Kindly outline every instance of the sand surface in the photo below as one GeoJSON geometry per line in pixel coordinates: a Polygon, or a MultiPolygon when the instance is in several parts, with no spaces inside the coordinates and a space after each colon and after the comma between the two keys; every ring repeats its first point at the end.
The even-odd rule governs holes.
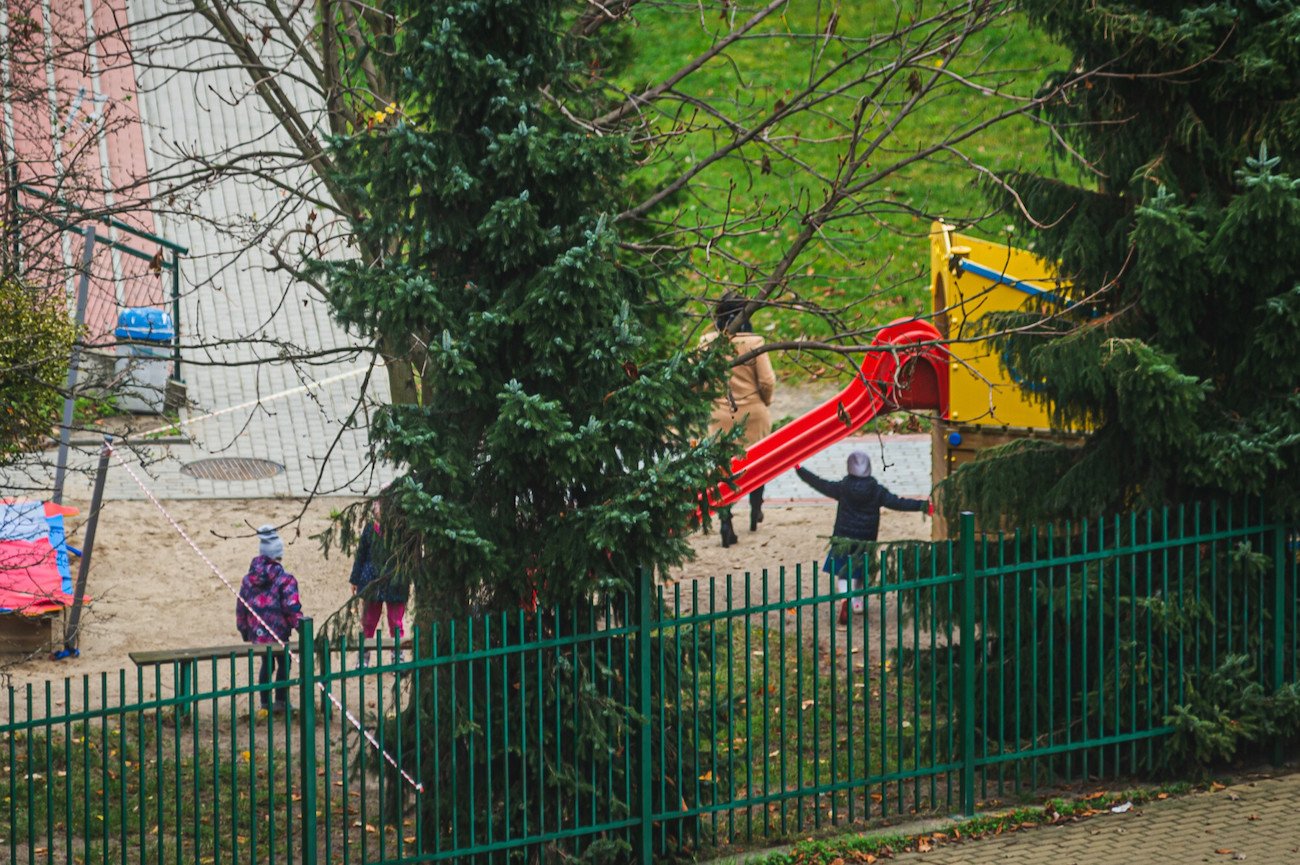
{"type": "MultiPolygon", "coordinates": [[[[57,662],[43,656],[24,659],[0,658],[4,676],[14,686],[71,676],[127,671],[132,682],[136,671],[127,654],[134,651],[227,645],[240,642],[234,627],[234,596],[151,502],[107,502],[98,528],[88,592],[95,598],[84,614],[80,657],[57,662]]],[[[254,527],[266,523],[294,523],[281,530],[286,546],[284,565],[298,578],[305,610],[319,622],[348,602],[351,560],[335,551],[328,559],[312,536],[328,528],[331,513],[349,503],[340,499],[317,499],[306,506],[295,500],[223,500],[163,502],[180,525],[236,589],[257,549],[254,527]]],[[[743,604],[743,573],[751,572],[750,602],[762,602],[760,571],[769,568],[769,596],[776,598],[778,568],[787,566],[787,597],[793,597],[793,565],[804,565],[805,597],[813,589],[810,564],[823,560],[835,508],[829,503],[770,504],[758,533],[748,531],[748,510],[742,505],[737,510],[738,545],[723,550],[716,532],[694,536],[697,559],[669,575],[668,593],[678,583],[687,598],[691,581],[734,574],[732,603],[743,604]]],[[[880,539],[928,538],[930,527],[918,514],[884,512],[880,539]]],[[[83,516],[68,521],[73,545],[82,540],[83,516]]],[[[707,581],[700,590],[707,597],[707,581]]]]}
{"type": "MultiPolygon", "coordinates": [[[[87,591],[95,600],[83,614],[79,657],[56,662],[40,656],[15,663],[12,657],[0,659],[13,685],[20,686],[28,682],[127,669],[132,682],[136,671],[128,656],[129,652],[188,647],[219,646],[241,642],[235,627],[235,596],[151,502],[131,501],[106,502],[98,525],[87,591]]],[[[278,525],[295,519],[304,506],[299,500],[249,500],[168,501],[162,504],[236,590],[258,548],[255,527],[268,523],[278,525]]],[[[348,601],[351,560],[336,551],[327,560],[317,541],[308,537],[328,528],[331,511],[349,503],[338,499],[319,499],[309,504],[300,521],[281,530],[285,546],[284,566],[298,578],[305,611],[319,621],[348,601]]],[[[70,543],[81,543],[87,502],[67,502],[83,508],[83,515],[68,520],[70,543]]]]}

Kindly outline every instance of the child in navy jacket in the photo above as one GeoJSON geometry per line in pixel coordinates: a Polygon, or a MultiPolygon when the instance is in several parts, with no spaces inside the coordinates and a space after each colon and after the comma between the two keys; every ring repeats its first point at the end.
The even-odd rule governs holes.
{"type": "MultiPolygon", "coordinates": [[[[864,451],[854,451],[847,458],[847,474],[841,481],[829,481],[800,466],[795,466],[798,476],[817,491],[837,501],[838,505],[829,551],[823,566],[824,571],[835,574],[839,592],[847,592],[851,576],[854,589],[863,588],[866,569],[865,555],[878,537],[881,508],[914,512],[927,510],[928,500],[897,497],[871,476],[871,461],[864,451]]],[[[838,620],[841,625],[848,624],[849,602],[846,598],[841,607],[838,620]]],[[[853,599],[853,612],[862,612],[864,599],[860,596],[853,599]]]]}

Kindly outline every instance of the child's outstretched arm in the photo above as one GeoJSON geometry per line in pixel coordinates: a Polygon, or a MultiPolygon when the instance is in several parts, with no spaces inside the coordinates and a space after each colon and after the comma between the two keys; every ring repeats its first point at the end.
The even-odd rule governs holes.
{"type": "Polygon", "coordinates": [[[796,466],[796,473],[799,478],[821,494],[838,501],[841,497],[842,492],[841,487],[843,482],[826,480],[801,466],[796,466]]]}
{"type": "Polygon", "coordinates": [[[883,506],[893,510],[908,512],[925,511],[928,507],[928,499],[915,499],[900,497],[881,487],[885,497],[882,502],[883,506]]]}

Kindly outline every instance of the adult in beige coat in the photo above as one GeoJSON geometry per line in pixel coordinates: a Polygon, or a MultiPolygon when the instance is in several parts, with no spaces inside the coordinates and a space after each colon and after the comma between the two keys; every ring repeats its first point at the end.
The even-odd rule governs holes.
{"type": "MultiPolygon", "coordinates": [[[[775,388],[775,377],[768,353],[762,353],[741,364],[732,367],[727,391],[715,401],[710,431],[729,431],[738,424],[744,424],[743,443],[748,447],[765,437],[771,430],[770,406],[775,388]]],[[[751,332],[748,320],[740,321],[733,329],[733,333],[726,333],[738,316],[743,315],[746,301],[739,296],[728,294],[718,301],[714,311],[716,330],[704,334],[700,342],[701,347],[707,346],[719,339],[729,339],[734,356],[745,354],[765,344],[763,337],[751,332]]],[[[738,541],[732,522],[730,507],[720,511],[720,534],[724,548],[738,541]]],[[[750,530],[755,531],[762,520],[763,487],[750,492],[750,530]]]]}

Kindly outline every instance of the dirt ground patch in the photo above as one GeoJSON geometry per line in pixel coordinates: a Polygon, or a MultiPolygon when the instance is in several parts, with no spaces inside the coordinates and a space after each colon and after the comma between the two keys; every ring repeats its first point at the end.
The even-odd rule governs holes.
{"type": "MultiPolygon", "coordinates": [[[[852,637],[835,624],[839,606],[831,602],[795,605],[788,603],[796,597],[806,599],[832,591],[831,579],[820,572],[835,514],[834,502],[773,504],[764,507],[765,519],[756,533],[748,532],[748,511],[743,504],[734,512],[740,543],[724,550],[717,532],[694,536],[695,560],[671,572],[663,593],[670,610],[680,603],[681,609],[703,612],[731,609],[780,603],[788,615],[801,616],[804,636],[812,640],[814,619],[818,619],[816,633],[823,661],[838,660],[840,665],[880,660],[882,636],[886,647],[895,645],[899,621],[896,597],[889,595],[867,599],[865,613],[851,617],[852,637]]],[[[931,524],[918,513],[901,513],[883,510],[879,541],[929,540],[931,524]]],[[[781,628],[782,614],[751,615],[748,624],[781,628]]],[[[911,624],[904,611],[905,640],[912,640],[911,624]]],[[[793,621],[785,620],[787,630],[793,630],[793,621]]]]}
{"type": "MultiPolygon", "coordinates": [[[[151,503],[134,501],[106,502],[98,526],[87,592],[95,599],[83,616],[80,657],[57,662],[39,656],[8,667],[12,685],[20,687],[30,682],[128,669],[131,681],[135,670],[128,657],[129,652],[233,644],[240,642],[235,627],[235,597],[151,503]]],[[[260,524],[281,524],[295,517],[302,508],[300,501],[258,499],[163,502],[167,509],[231,583],[237,588],[258,548],[254,529],[260,524]]],[[[310,504],[296,532],[293,526],[281,531],[286,547],[284,566],[298,578],[305,611],[319,622],[351,597],[349,579],[351,560],[336,553],[326,560],[317,541],[308,537],[327,528],[331,511],[347,504],[343,499],[318,499],[310,504]]],[[[84,510],[82,515],[68,520],[69,535],[74,544],[82,538],[87,502],[68,501],[84,510]]]]}
{"type": "MultiPolygon", "coordinates": [[[[88,591],[95,599],[84,615],[80,658],[57,662],[39,656],[10,665],[6,671],[15,686],[68,676],[111,674],[124,667],[134,678],[129,652],[237,643],[233,596],[150,502],[107,502],[100,521],[88,591]]],[[[751,602],[761,602],[761,570],[770,569],[769,591],[775,598],[777,570],[784,564],[790,572],[786,591],[793,596],[793,568],[797,562],[805,567],[805,597],[812,591],[810,564],[822,560],[834,515],[833,503],[770,504],[758,533],[748,532],[748,515],[743,506],[736,511],[741,543],[723,550],[716,532],[696,535],[692,541],[698,558],[670,575],[689,598],[688,582],[752,572],[751,602]]],[[[296,517],[303,505],[295,500],[211,500],[164,502],[168,510],[232,584],[237,586],[258,548],[253,528],[264,523],[280,524],[296,517]]],[[[348,503],[340,499],[318,499],[308,506],[299,525],[284,530],[285,565],[299,580],[305,611],[320,622],[350,600],[350,559],[335,552],[327,559],[311,536],[327,528],[331,512],[348,503]]],[[[929,525],[917,514],[883,513],[881,540],[928,537],[929,525]]],[[[70,537],[80,540],[84,516],[69,520],[70,537]]]]}

